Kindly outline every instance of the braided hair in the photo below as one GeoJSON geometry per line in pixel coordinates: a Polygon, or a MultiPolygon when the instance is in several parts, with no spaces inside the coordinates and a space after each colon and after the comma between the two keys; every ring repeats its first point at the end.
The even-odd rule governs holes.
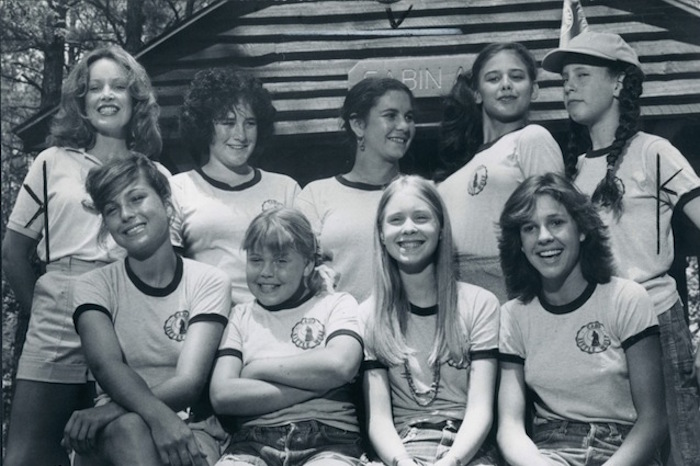
{"type": "MultiPolygon", "coordinates": [[[[634,65],[628,65],[623,69],[617,69],[611,68],[611,72],[619,72],[624,73],[623,86],[618,98],[620,111],[619,123],[615,133],[614,140],[606,157],[607,167],[606,175],[598,184],[592,196],[592,200],[594,204],[610,209],[619,217],[623,210],[622,200],[623,192],[616,182],[616,173],[621,161],[622,153],[629,141],[639,130],[641,108],[640,99],[643,89],[644,74],[640,68],[634,65]]],[[[566,173],[571,179],[576,173],[575,165],[576,153],[570,152],[583,141],[583,146],[585,150],[591,149],[590,137],[586,142],[579,128],[572,130],[568,147],[569,151],[565,159],[566,173]]]]}

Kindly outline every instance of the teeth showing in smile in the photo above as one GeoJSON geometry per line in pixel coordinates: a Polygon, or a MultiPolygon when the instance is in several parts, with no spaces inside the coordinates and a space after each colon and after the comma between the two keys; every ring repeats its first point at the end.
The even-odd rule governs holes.
{"type": "Polygon", "coordinates": [[[270,293],[275,291],[278,287],[278,285],[272,284],[259,284],[258,286],[263,293],[270,293]]]}
{"type": "Polygon", "coordinates": [[[116,114],[118,112],[118,108],[114,106],[103,106],[98,108],[98,112],[102,115],[108,116],[116,114]]]}
{"type": "Polygon", "coordinates": [[[394,142],[402,144],[405,144],[407,140],[406,138],[394,137],[390,137],[389,139],[394,142]]]}
{"type": "Polygon", "coordinates": [[[406,241],[401,241],[398,243],[400,247],[401,248],[405,250],[411,250],[415,249],[419,247],[423,244],[423,241],[419,240],[404,240],[406,241]]]}
{"type": "Polygon", "coordinates": [[[551,258],[559,256],[562,252],[562,250],[560,249],[554,249],[556,250],[551,250],[545,251],[538,253],[539,256],[546,259],[547,258],[551,258]]]}
{"type": "Polygon", "coordinates": [[[145,225],[141,224],[135,226],[127,228],[128,229],[124,230],[124,234],[127,236],[131,236],[136,235],[140,233],[145,229],[145,225]]]}

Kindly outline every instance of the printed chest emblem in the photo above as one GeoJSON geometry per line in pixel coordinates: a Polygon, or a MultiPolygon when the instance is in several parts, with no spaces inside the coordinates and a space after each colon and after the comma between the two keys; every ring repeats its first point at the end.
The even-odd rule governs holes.
{"type": "Polygon", "coordinates": [[[170,316],[166,321],[164,325],[164,333],[171,339],[179,342],[184,340],[186,335],[189,321],[189,311],[183,310],[184,311],[179,311],[170,316]]]}
{"type": "Polygon", "coordinates": [[[311,349],[316,347],[325,339],[325,327],[321,322],[314,318],[302,318],[293,328],[291,334],[291,339],[296,346],[303,349],[311,349]]]}
{"type": "Polygon", "coordinates": [[[577,332],[576,339],[577,346],[582,351],[591,354],[600,353],[606,350],[610,344],[610,338],[605,327],[602,323],[595,321],[585,325],[577,332]]]}
{"type": "Polygon", "coordinates": [[[468,187],[468,193],[473,196],[477,195],[483,190],[487,183],[488,177],[488,171],[485,166],[481,165],[475,171],[472,179],[468,187]]]}
{"type": "Polygon", "coordinates": [[[268,199],[262,203],[262,210],[263,212],[269,210],[269,209],[285,207],[284,206],[281,202],[273,199],[268,199]]]}

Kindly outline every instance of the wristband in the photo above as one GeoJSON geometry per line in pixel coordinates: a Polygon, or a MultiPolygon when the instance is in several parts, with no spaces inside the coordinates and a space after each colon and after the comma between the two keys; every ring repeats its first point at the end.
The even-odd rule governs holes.
{"type": "Polygon", "coordinates": [[[407,453],[403,453],[398,455],[394,457],[392,461],[391,466],[398,466],[400,461],[407,460],[412,460],[412,456],[407,453]]]}

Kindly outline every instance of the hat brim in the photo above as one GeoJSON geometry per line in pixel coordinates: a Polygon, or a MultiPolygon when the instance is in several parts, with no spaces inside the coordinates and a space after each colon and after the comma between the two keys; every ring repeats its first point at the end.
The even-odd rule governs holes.
{"type": "Polygon", "coordinates": [[[578,61],[585,63],[597,62],[602,65],[609,64],[614,64],[620,61],[596,51],[586,50],[557,49],[545,55],[542,62],[542,68],[549,72],[561,73],[565,64],[578,61]]]}

